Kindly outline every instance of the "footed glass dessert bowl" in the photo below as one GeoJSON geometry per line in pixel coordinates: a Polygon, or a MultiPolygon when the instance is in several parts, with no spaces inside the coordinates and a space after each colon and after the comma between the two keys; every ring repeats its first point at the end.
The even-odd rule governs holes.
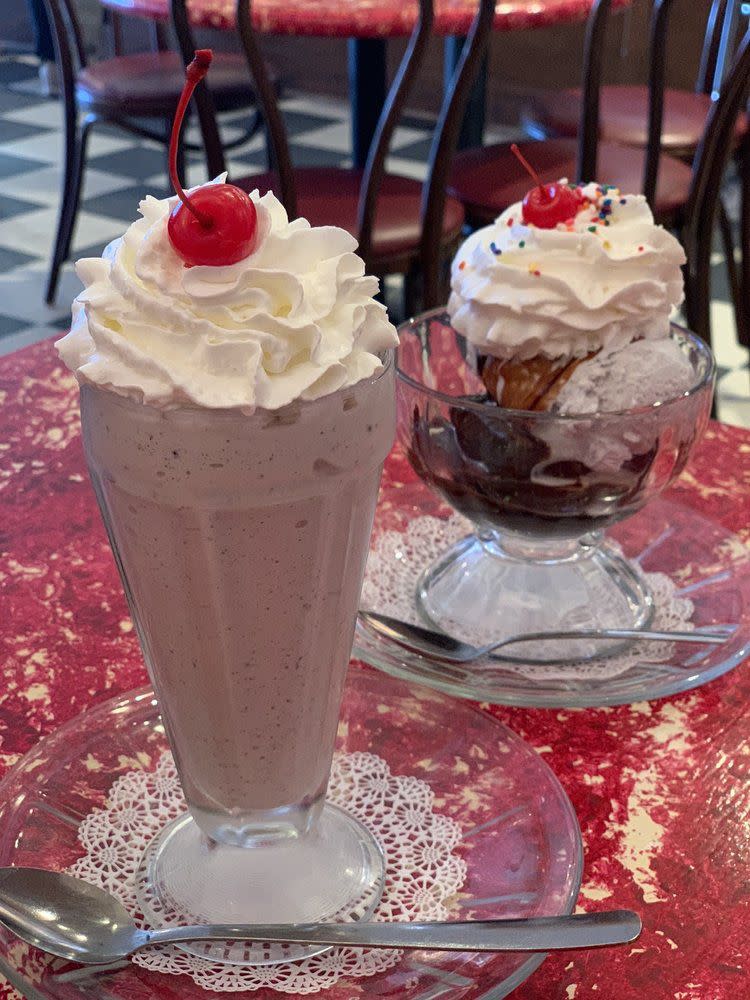
{"type": "MultiPolygon", "coordinates": [[[[419,477],[473,524],[475,531],[454,545],[420,575],[415,602],[425,622],[459,638],[483,643],[526,632],[599,627],[648,627],[654,615],[654,600],[643,572],[604,540],[604,529],[638,511],[682,473],[694,444],[700,439],[709,418],[715,373],[711,351],[700,339],[674,324],[670,334],[691,366],[692,382],[684,392],[649,405],[621,411],[565,415],[500,407],[487,393],[475,348],[453,328],[444,310],[433,310],[401,326],[397,366],[398,435],[419,477]]],[[[618,651],[624,644],[577,640],[564,643],[545,641],[523,647],[523,660],[547,663],[586,659],[618,651]]]]}

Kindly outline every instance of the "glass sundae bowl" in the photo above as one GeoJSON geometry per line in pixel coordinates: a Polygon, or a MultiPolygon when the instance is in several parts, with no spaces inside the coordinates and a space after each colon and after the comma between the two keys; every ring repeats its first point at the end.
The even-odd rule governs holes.
{"type": "MultiPolygon", "coordinates": [[[[452,327],[445,311],[435,309],[401,326],[397,365],[398,437],[419,477],[471,522],[472,531],[423,572],[417,585],[416,606],[427,623],[461,639],[482,643],[528,632],[616,627],[647,628],[654,616],[654,599],[643,573],[604,538],[604,529],[641,509],[679,476],[709,420],[715,364],[706,344],[674,323],[670,334],[691,365],[693,382],[684,393],[648,406],[621,411],[568,415],[503,408],[487,396],[475,349],[452,327]]],[[[581,639],[522,644],[516,655],[525,661],[552,662],[586,659],[618,651],[624,644],[581,639]]]]}

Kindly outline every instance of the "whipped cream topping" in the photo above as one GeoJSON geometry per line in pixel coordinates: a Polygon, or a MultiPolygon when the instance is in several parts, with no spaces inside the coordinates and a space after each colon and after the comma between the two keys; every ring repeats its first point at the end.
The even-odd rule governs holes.
{"type": "Polygon", "coordinates": [[[493,224],[472,234],[461,247],[453,262],[448,310],[454,327],[483,352],[505,359],[525,360],[540,354],[551,358],[583,356],[601,349],[615,349],[637,339],[653,339],[668,336],[670,313],[682,301],[684,252],[678,241],[662,227],[656,225],[644,196],[622,195],[617,188],[594,184],[577,187],[581,205],[575,217],[548,230],[523,223],[521,202],[509,207],[493,224]]]}
{"type": "Polygon", "coordinates": [[[378,353],[395,346],[398,338],[383,305],[373,300],[379,289],[378,278],[365,275],[363,262],[355,253],[357,240],[338,227],[312,227],[303,218],[289,222],[284,208],[272,193],[250,193],[257,210],[257,235],[251,255],[233,265],[187,267],[173,249],[167,234],[167,220],[177,200],[146,197],[139,205],[141,217],[99,257],[79,260],[76,270],[85,287],[74,302],[72,329],[57,345],[61,357],[79,379],[159,407],[191,405],[209,408],[278,409],[297,399],[312,400],[374,375],[382,366],[378,353]]]}

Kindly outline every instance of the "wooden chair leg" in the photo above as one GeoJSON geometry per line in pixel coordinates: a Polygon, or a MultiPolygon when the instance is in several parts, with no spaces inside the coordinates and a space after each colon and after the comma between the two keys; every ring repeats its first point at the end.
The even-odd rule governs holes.
{"type": "Polygon", "coordinates": [[[57,231],[48,278],[45,299],[48,304],[53,304],[56,295],[61,267],[69,256],[77,216],[84,171],[88,133],[95,120],[86,118],[81,126],[73,119],[67,123],[66,134],[66,156],[57,231]]]}

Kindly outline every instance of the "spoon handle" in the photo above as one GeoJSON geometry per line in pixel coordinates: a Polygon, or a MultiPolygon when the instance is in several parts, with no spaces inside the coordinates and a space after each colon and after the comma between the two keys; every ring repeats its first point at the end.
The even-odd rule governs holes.
{"type": "Polygon", "coordinates": [[[407,949],[429,949],[451,951],[513,951],[530,952],[574,949],[625,944],[637,938],[641,930],[641,920],[633,911],[620,910],[606,912],[543,918],[454,922],[412,923],[284,924],[256,925],[211,925],[149,931],[141,946],[199,940],[232,940],[279,941],[300,943],[407,949]]]}
{"type": "Polygon", "coordinates": [[[584,629],[528,633],[511,637],[493,644],[481,647],[476,652],[483,655],[508,646],[542,640],[565,640],[588,639],[599,640],[614,639],[662,640],[695,644],[720,645],[726,642],[729,637],[727,633],[699,630],[689,631],[652,630],[628,628],[604,628],[600,629],[584,629]]]}
{"type": "Polygon", "coordinates": [[[722,626],[692,631],[649,630],[626,628],[559,630],[520,634],[479,647],[455,639],[448,635],[380,613],[360,610],[359,618],[366,627],[394,643],[428,658],[445,663],[466,664],[488,655],[500,661],[509,659],[499,651],[507,647],[545,640],[609,639],[662,640],[695,644],[718,645],[725,643],[732,634],[722,626]]]}

